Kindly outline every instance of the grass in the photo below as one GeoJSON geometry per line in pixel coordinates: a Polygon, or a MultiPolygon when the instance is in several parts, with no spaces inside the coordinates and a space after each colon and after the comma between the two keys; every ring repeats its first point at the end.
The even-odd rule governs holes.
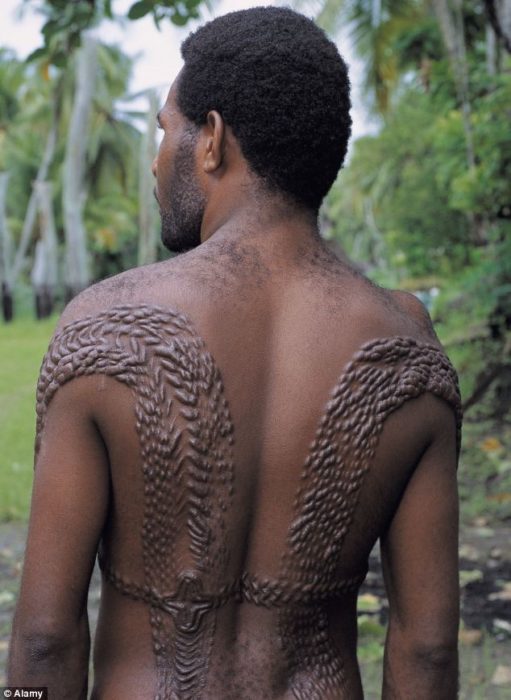
{"type": "Polygon", "coordinates": [[[33,450],[35,430],[35,390],[40,365],[56,323],[56,316],[38,323],[24,317],[7,325],[0,325],[0,520],[23,519],[28,518],[33,466],[33,450]]]}

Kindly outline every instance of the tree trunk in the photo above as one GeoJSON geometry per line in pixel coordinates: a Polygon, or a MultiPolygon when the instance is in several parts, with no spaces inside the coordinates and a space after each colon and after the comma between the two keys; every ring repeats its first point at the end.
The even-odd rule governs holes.
{"type": "Polygon", "coordinates": [[[490,23],[486,23],[486,57],[487,71],[489,76],[493,77],[498,73],[497,52],[497,42],[495,33],[490,23]]]}
{"type": "MultiPolygon", "coordinates": [[[[44,153],[36,177],[35,183],[45,181],[54,156],[57,142],[57,136],[61,107],[61,103],[64,81],[62,73],[56,83],[53,94],[52,115],[52,120],[46,141],[44,153]]],[[[36,222],[37,206],[37,196],[34,189],[33,189],[28,203],[20,239],[14,260],[12,280],[15,287],[18,278],[26,263],[26,254],[36,222]]]]}
{"type": "Polygon", "coordinates": [[[138,264],[142,265],[156,262],[157,244],[157,209],[153,194],[154,182],[151,167],[157,151],[156,144],[156,118],[158,107],[158,97],[156,91],[152,90],[148,95],[149,103],[149,108],[147,116],[146,130],[141,141],[139,184],[139,231],[138,264]]]}
{"type": "MultiPolygon", "coordinates": [[[[433,5],[447,51],[461,112],[465,141],[467,165],[469,170],[475,169],[476,161],[471,113],[468,66],[466,50],[464,23],[462,8],[462,0],[433,0],[433,5]]],[[[487,244],[488,237],[486,221],[472,213],[468,213],[467,218],[474,245],[482,246],[487,244]]]]}
{"type": "Polygon", "coordinates": [[[465,136],[467,161],[469,168],[473,168],[475,164],[475,159],[469,90],[468,70],[463,18],[461,0],[433,0],[433,5],[447,51],[457,94],[461,109],[465,136]]]}
{"type": "Polygon", "coordinates": [[[63,173],[63,212],[66,247],[66,299],[70,299],[90,284],[90,277],[86,241],[86,232],[83,220],[83,210],[86,196],[85,191],[85,172],[87,135],[95,83],[97,60],[97,44],[90,36],[84,35],[82,45],[77,55],[76,82],[75,92],[67,139],[63,173]]]}
{"type": "Polygon", "coordinates": [[[14,286],[26,263],[26,253],[35,227],[37,211],[37,196],[35,190],[36,183],[44,181],[47,177],[49,168],[54,156],[57,138],[57,124],[54,122],[51,127],[47,137],[45,149],[29,200],[22,229],[20,240],[16,253],[13,266],[13,284],[14,286]]]}
{"type": "Polygon", "coordinates": [[[13,307],[12,284],[11,266],[12,262],[12,241],[6,218],[6,203],[7,187],[9,179],[9,173],[5,172],[0,172],[0,280],[1,296],[2,314],[5,322],[10,322],[13,318],[13,307]]]}
{"type": "Polygon", "coordinates": [[[55,292],[57,284],[58,271],[57,239],[53,214],[52,187],[50,183],[37,183],[36,188],[40,217],[41,238],[36,245],[34,264],[31,277],[34,290],[36,315],[38,319],[44,318],[52,314],[53,309],[55,292]]]}
{"type": "Polygon", "coordinates": [[[507,44],[508,50],[511,54],[511,0],[501,0],[500,5],[499,15],[500,25],[507,44]]]}
{"type": "Polygon", "coordinates": [[[381,0],[372,0],[371,15],[371,22],[373,29],[379,26],[381,22],[382,8],[382,4],[381,0]]]}
{"type": "Polygon", "coordinates": [[[495,33],[508,53],[511,53],[511,0],[484,0],[488,19],[495,33]]]}

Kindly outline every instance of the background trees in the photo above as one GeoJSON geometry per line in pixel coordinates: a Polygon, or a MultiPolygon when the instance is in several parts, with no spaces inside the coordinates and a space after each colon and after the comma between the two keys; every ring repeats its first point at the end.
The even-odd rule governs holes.
{"type": "MultiPolygon", "coordinates": [[[[0,52],[0,168],[4,208],[0,251],[2,262],[1,286],[3,318],[10,321],[16,310],[15,300],[24,290],[28,281],[41,280],[45,269],[42,241],[50,207],[56,231],[57,249],[57,279],[52,286],[52,294],[67,300],[92,281],[136,264],[138,247],[142,250],[140,259],[150,263],[161,250],[155,244],[156,211],[147,177],[140,184],[142,136],[136,120],[138,114],[119,108],[119,101],[129,101],[128,89],[132,60],[116,47],[104,45],[90,34],[104,18],[114,18],[115,1],[65,3],[58,0],[25,0],[36,7],[46,16],[42,32],[43,45],[22,62],[5,49],[0,52]],[[144,243],[138,241],[139,189],[144,191],[140,231],[144,243]],[[52,182],[52,189],[45,188],[44,202],[37,194],[38,185],[52,182]]],[[[128,15],[137,18],[149,12],[157,22],[167,17],[178,24],[195,16],[197,3],[134,3],[128,15]]],[[[155,147],[147,136],[144,148],[144,168],[155,147]]],[[[44,315],[53,305],[36,303],[37,311],[44,315]]]]}
{"type": "MultiPolygon", "coordinates": [[[[510,355],[511,309],[510,230],[511,208],[511,140],[508,133],[511,114],[511,0],[296,0],[297,8],[317,15],[317,22],[333,34],[347,26],[364,67],[365,105],[378,124],[376,131],[353,144],[350,159],[324,205],[325,234],[339,241],[356,263],[377,282],[414,290],[426,300],[461,371],[466,407],[477,411],[482,405],[500,421],[511,405],[510,355]]],[[[41,47],[24,64],[7,51],[0,52],[0,168],[4,207],[0,209],[3,311],[7,318],[21,283],[40,277],[45,223],[53,216],[57,245],[57,283],[50,285],[57,297],[68,298],[91,281],[140,263],[150,262],[162,253],[156,237],[157,225],[149,167],[155,148],[153,129],[155,97],[147,94],[147,126],[119,106],[119,99],[125,103],[132,61],[119,50],[86,37],[106,18],[115,18],[120,6],[116,0],[25,0],[45,13],[41,47]],[[39,247],[39,265],[33,264],[39,247]]],[[[125,21],[151,15],[157,24],[169,20],[180,25],[199,15],[200,0],[144,0],[125,5],[125,21]]]]}
{"type": "Polygon", "coordinates": [[[353,147],[350,161],[330,194],[325,208],[331,236],[340,240],[354,260],[379,283],[415,290],[428,304],[444,341],[459,368],[466,409],[477,410],[502,422],[511,408],[511,61],[507,36],[511,4],[506,0],[495,4],[473,0],[462,3],[458,0],[396,0],[337,2],[330,0],[330,18],[341,17],[351,25],[358,54],[365,60],[368,107],[380,116],[378,133],[358,140],[353,147]]]}

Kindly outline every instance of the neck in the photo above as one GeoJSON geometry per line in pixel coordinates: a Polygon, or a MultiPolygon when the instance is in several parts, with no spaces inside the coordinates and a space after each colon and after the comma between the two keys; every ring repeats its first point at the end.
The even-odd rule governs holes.
{"type": "Polygon", "coordinates": [[[302,209],[289,203],[278,197],[258,194],[252,190],[245,190],[241,197],[232,197],[222,200],[219,206],[210,206],[206,208],[201,229],[201,241],[206,247],[229,244],[242,244],[246,246],[257,246],[259,252],[264,254],[265,249],[273,258],[281,256],[289,261],[302,254],[305,249],[323,245],[318,228],[317,213],[309,209],[302,209]]]}

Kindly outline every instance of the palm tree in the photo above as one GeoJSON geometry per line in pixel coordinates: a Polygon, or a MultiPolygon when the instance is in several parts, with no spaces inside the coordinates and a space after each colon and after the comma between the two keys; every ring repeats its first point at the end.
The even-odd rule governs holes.
{"type": "Polygon", "coordinates": [[[383,115],[389,110],[391,96],[397,86],[401,75],[408,66],[406,54],[395,52],[395,45],[406,33],[417,29],[417,25],[424,21],[426,14],[422,4],[413,0],[295,0],[294,6],[298,9],[309,9],[316,13],[316,23],[331,35],[336,35],[342,25],[347,27],[356,52],[364,62],[364,85],[366,96],[372,108],[383,115]]]}
{"type": "MultiPolygon", "coordinates": [[[[72,59],[66,69],[48,69],[48,60],[43,57],[27,65],[20,62],[22,78],[15,84],[21,89],[8,101],[11,106],[5,117],[0,111],[0,166],[10,170],[8,210],[14,239],[17,249],[10,267],[10,288],[14,287],[30,264],[30,258],[35,251],[34,237],[37,231],[38,196],[37,185],[48,180],[53,182],[57,236],[60,241],[66,220],[63,204],[63,190],[69,202],[74,200],[69,195],[69,172],[63,173],[66,152],[70,154],[66,138],[70,131],[77,88],[75,72],[76,61],[72,59]]],[[[84,203],[82,217],[82,249],[81,260],[85,259],[83,248],[94,251],[95,262],[111,254],[113,248],[121,246],[126,249],[126,236],[135,240],[129,263],[136,264],[138,166],[140,134],[133,122],[133,114],[118,109],[118,100],[124,98],[133,61],[116,48],[97,44],[97,66],[94,90],[91,99],[88,137],[75,127],[83,144],[82,161],[82,183],[91,196],[84,203]]],[[[2,78],[6,72],[0,59],[0,95],[8,93],[2,78]]],[[[71,236],[72,244],[68,249],[76,251],[77,243],[71,236]]],[[[124,251],[119,265],[126,266],[124,251]]],[[[67,288],[68,297],[78,291],[67,288]]],[[[81,287],[90,280],[82,278],[81,287]]],[[[97,277],[95,271],[91,269],[91,277],[97,277]]]]}
{"type": "Polygon", "coordinates": [[[151,170],[151,166],[156,154],[156,119],[159,103],[159,99],[156,91],[152,90],[147,95],[149,108],[147,113],[146,130],[141,141],[139,181],[139,233],[138,264],[142,265],[155,262],[157,254],[157,210],[153,194],[154,183],[151,170]]]}
{"type": "Polygon", "coordinates": [[[58,252],[57,239],[53,211],[52,184],[45,182],[39,182],[34,185],[38,201],[38,205],[40,216],[40,223],[41,235],[35,246],[34,261],[31,277],[35,298],[36,318],[41,319],[52,314],[58,278],[58,252]]]}
{"type": "Polygon", "coordinates": [[[6,214],[6,205],[7,187],[9,179],[9,173],[5,172],[0,172],[0,282],[1,302],[3,318],[7,322],[11,321],[13,316],[12,281],[10,271],[11,267],[12,247],[12,241],[10,232],[8,226],[6,214]]]}
{"type": "Polygon", "coordinates": [[[507,52],[511,53],[511,0],[484,0],[485,5],[489,21],[495,34],[499,39],[507,52]]]}
{"type": "Polygon", "coordinates": [[[97,43],[89,35],[82,39],[83,44],[78,53],[76,63],[76,79],[74,99],[68,131],[63,169],[63,186],[62,195],[66,249],[66,297],[69,299],[90,284],[90,274],[86,241],[86,232],[83,219],[83,209],[86,197],[85,180],[87,139],[97,68],[97,43]]]}

